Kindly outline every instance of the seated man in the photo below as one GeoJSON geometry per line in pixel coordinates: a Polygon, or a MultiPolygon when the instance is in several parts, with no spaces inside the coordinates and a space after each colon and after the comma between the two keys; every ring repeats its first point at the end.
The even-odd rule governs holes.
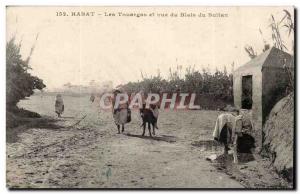
{"type": "Polygon", "coordinates": [[[213,134],[214,140],[216,140],[220,142],[224,145],[224,154],[227,155],[228,153],[230,143],[231,144],[233,145],[233,151],[234,163],[238,163],[237,154],[237,139],[239,134],[241,134],[242,130],[243,121],[242,120],[242,115],[239,115],[239,111],[236,111],[236,114],[232,113],[224,113],[218,116],[215,126],[213,134]]]}

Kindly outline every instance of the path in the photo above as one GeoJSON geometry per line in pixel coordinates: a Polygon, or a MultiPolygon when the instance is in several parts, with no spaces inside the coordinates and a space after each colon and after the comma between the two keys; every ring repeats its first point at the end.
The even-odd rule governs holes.
{"type": "Polygon", "coordinates": [[[7,182],[9,187],[64,188],[243,188],[241,184],[224,173],[217,171],[205,157],[213,153],[213,150],[203,150],[193,146],[191,142],[203,139],[211,139],[211,127],[217,115],[215,111],[200,111],[162,112],[159,119],[159,128],[156,138],[141,138],[140,122],[137,113],[133,111],[133,118],[131,123],[126,126],[125,134],[116,134],[117,130],[113,124],[110,112],[103,112],[97,115],[91,113],[79,124],[70,129],[66,127],[76,123],[82,116],[63,118],[54,123],[60,126],[54,129],[48,128],[31,128],[19,135],[19,142],[7,144],[7,182]]]}

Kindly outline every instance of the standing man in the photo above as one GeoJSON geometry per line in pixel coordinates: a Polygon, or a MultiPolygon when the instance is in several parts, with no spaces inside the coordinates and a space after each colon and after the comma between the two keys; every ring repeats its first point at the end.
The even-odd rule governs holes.
{"type": "Polygon", "coordinates": [[[61,94],[57,94],[55,104],[55,111],[59,118],[60,116],[61,118],[61,115],[64,111],[64,104],[63,99],[61,94]]]}
{"type": "MultiPolygon", "coordinates": [[[[124,132],[124,125],[128,122],[130,122],[131,118],[130,111],[129,107],[128,100],[127,101],[123,103],[117,102],[116,102],[117,98],[118,94],[121,94],[121,92],[120,90],[116,90],[113,92],[112,107],[114,121],[117,126],[118,130],[118,134],[120,134],[120,127],[122,127],[122,132],[124,132]],[[117,107],[116,104],[116,103],[117,103],[117,107]]],[[[118,99],[121,100],[123,99],[118,99]]]]}

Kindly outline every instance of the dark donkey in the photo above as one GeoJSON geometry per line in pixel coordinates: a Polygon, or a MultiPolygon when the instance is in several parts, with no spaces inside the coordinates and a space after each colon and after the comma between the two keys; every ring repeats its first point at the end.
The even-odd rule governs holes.
{"type": "Polygon", "coordinates": [[[152,137],[151,130],[151,126],[152,124],[153,131],[153,135],[155,135],[155,128],[157,128],[158,130],[157,123],[157,119],[154,115],[152,109],[155,109],[157,105],[151,105],[150,104],[151,109],[148,109],[144,103],[142,109],[140,109],[140,114],[142,118],[142,122],[143,122],[141,126],[143,126],[143,131],[142,136],[146,135],[145,134],[145,131],[147,123],[148,123],[149,136],[152,137]]]}

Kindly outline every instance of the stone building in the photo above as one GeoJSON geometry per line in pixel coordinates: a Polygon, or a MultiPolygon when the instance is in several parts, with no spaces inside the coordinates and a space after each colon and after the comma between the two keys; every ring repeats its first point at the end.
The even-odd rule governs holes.
{"type": "Polygon", "coordinates": [[[293,63],[292,56],[274,47],[273,47],[240,67],[233,72],[233,85],[234,103],[236,107],[244,110],[252,120],[254,126],[253,135],[255,139],[257,148],[260,149],[262,144],[263,132],[263,126],[271,110],[276,103],[286,95],[288,90],[290,77],[286,67],[293,71],[293,63]]]}

